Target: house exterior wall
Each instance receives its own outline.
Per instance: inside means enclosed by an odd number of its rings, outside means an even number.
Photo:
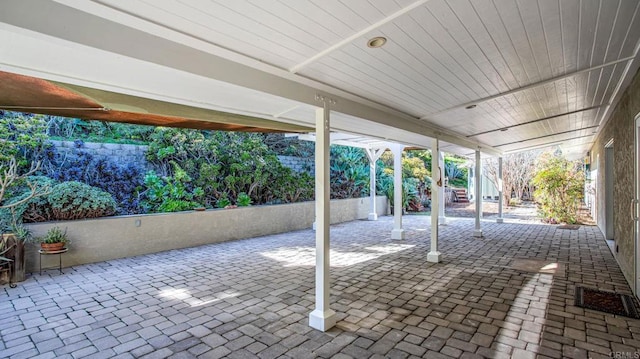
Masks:
[[[640,111],[640,72],[636,74],[630,85],[624,93],[614,110],[611,117],[599,133],[590,152],[590,157],[592,180],[595,190],[595,212],[598,227],[606,234],[605,217],[605,145],[613,139],[613,151],[614,173],[613,184],[614,239],[617,246],[617,254],[615,246],[612,251],[618,262],[628,282],[634,289],[634,224],[630,212],[631,202],[634,197],[634,166],[635,156],[634,151],[635,117]]]
[[[311,228],[315,218],[315,201],[290,204],[242,207],[231,209],[208,210],[200,212],[194,211],[145,215],[135,215],[73,221],[49,222],[28,225],[34,236],[42,236],[52,227],[57,226],[66,231],[70,240],[69,252],[65,254],[62,260],[65,267],[195,246]],[[331,224],[361,219],[366,219],[369,213],[370,201],[368,197],[331,201]],[[32,272],[37,271],[39,260],[36,245],[29,245],[26,253],[27,271]],[[377,196],[376,208],[378,215],[386,215],[388,206],[386,196]],[[49,263],[57,261],[57,258],[42,258]],[[311,235],[311,244],[315,243]]]

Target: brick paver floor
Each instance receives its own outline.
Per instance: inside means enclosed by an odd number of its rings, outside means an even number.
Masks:
[[[21,358],[138,358],[254,358],[419,358],[545,358],[604,358],[640,355],[640,321],[575,307],[572,302],[576,284],[608,290],[631,293],[598,228],[582,226],[579,230],[560,230],[554,226],[526,223],[483,223],[485,239],[472,238],[473,219],[449,219],[449,225],[441,227],[442,264],[427,263],[429,216],[406,216],[407,240],[390,241],[392,217],[382,217],[378,222],[358,221],[332,226],[332,306],[338,317],[338,326],[325,334],[307,327],[307,318],[314,305],[314,233],[308,230],[192,248],[67,268],[64,274],[34,275],[14,289],[0,287],[0,357]],[[560,264],[554,275],[525,270],[537,259]]]

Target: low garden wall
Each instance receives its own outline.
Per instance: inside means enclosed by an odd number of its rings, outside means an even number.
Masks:
[[[198,212],[194,211],[159,214],[123,216],[88,220],[40,223],[28,225],[34,236],[43,236],[49,228],[56,226],[67,230],[68,237],[71,241],[69,252],[63,255],[63,266],[70,266],[196,246],[310,228],[314,222],[315,202],[307,202],[278,205],[243,207],[231,209],[221,209]],[[370,202],[369,197],[331,201],[331,224],[367,218],[369,212]],[[34,272],[38,270],[38,260],[37,245],[29,245],[26,256],[27,272]],[[378,215],[385,215],[388,207],[386,196],[378,196],[376,206]],[[53,256],[44,259],[51,264],[54,260]]]

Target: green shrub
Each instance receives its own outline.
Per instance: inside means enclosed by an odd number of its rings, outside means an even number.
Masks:
[[[202,191],[202,196],[196,199],[206,206],[222,208],[233,203],[238,203],[238,196],[244,192],[254,204],[275,203],[288,202],[313,198],[313,181],[308,175],[295,173],[281,164],[275,153],[266,146],[260,134],[213,131],[203,131],[169,128],[157,128],[154,133],[147,154],[147,159],[156,169],[157,173],[165,178],[174,178],[176,169],[171,163],[178,163],[191,180],[183,183],[185,192],[191,193],[198,188]]]
[[[159,177],[155,172],[151,171],[146,174],[144,181],[147,188],[144,199],[142,201],[142,206],[149,212],[173,212],[189,210],[202,206],[199,200],[203,197],[203,193],[202,189],[198,187],[191,189],[190,186],[191,178],[177,163],[172,162],[174,169],[174,176]]]
[[[75,181],[71,181],[58,184],[53,187],[50,194],[46,198],[52,214],[52,220],[72,220],[94,218],[113,215],[117,205],[110,194],[95,187]]]
[[[41,176],[29,177],[32,183],[49,186],[51,191],[46,195],[33,198],[22,205],[16,208],[16,214],[21,217],[23,222],[40,222],[62,220],[74,220],[109,216],[115,214],[116,204],[110,194],[95,187],[80,182],[72,181],[59,183],[47,177]],[[23,188],[21,193],[16,196],[16,201],[28,194],[28,189]]]
[[[237,205],[241,207],[243,207],[250,206],[252,202],[251,199],[246,193],[243,192],[239,194],[237,198]]]
[[[535,188],[534,197],[539,206],[540,213],[547,221],[554,222],[575,223],[577,219],[577,214],[580,202],[583,197],[584,180],[584,176],[579,162],[571,162],[557,154],[546,153],[541,156],[537,164],[532,184]]]

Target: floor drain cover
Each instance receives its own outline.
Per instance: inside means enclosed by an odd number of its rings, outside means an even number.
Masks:
[[[604,291],[579,286],[576,287],[575,300],[575,304],[576,306],[612,314],[620,315],[636,319],[639,318],[638,313],[635,306],[635,302],[632,296],[625,294],[620,294],[612,292]]]

